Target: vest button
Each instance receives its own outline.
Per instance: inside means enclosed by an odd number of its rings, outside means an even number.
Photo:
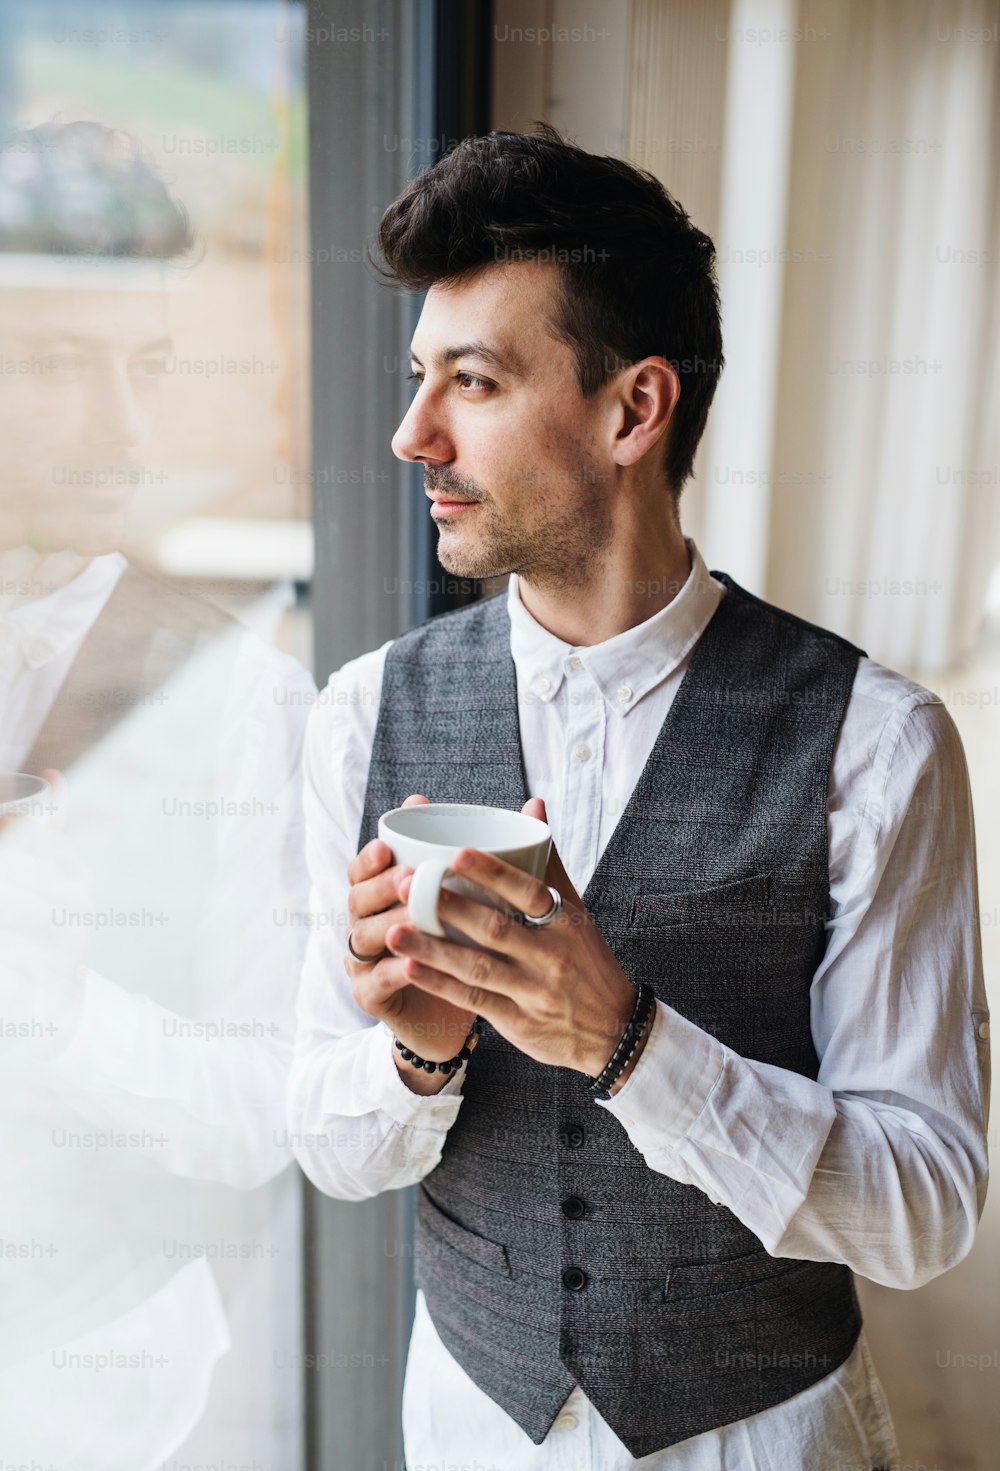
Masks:
[[[573,1219],[578,1219],[584,1215],[585,1211],[585,1202],[579,1197],[575,1195],[569,1195],[561,1203],[562,1212],[567,1217]]]
[[[563,1283],[566,1288],[573,1291],[578,1291],[583,1289],[587,1281],[587,1277],[583,1270],[577,1267],[570,1267],[563,1272],[562,1279]]]
[[[570,1148],[582,1147],[585,1141],[585,1132],[583,1126],[576,1124],[566,1124],[560,1132],[560,1142]]]

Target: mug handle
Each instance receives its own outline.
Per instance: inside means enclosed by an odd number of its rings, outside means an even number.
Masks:
[[[446,934],[437,916],[437,908],[443,879],[451,872],[450,859],[429,859],[419,864],[412,875],[407,904],[410,921],[422,932],[438,938],[445,938]]]

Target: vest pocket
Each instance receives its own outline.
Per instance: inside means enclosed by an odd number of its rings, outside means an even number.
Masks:
[[[669,1311],[696,1309],[710,1300],[713,1314],[722,1319],[759,1316],[772,1317],[797,1308],[830,1288],[830,1265],[795,1259],[776,1259],[764,1251],[729,1260],[672,1267],[664,1278],[661,1304]]]
[[[774,871],[752,874],[732,882],[683,893],[641,891],[632,898],[629,910],[630,922],[616,934],[611,923],[607,932],[618,961],[633,981],[648,980],[659,999],[743,1057],[754,1058],[815,1077],[817,1063],[811,1031],[809,987],[823,949],[825,884],[802,874],[790,875]]]
[[[735,927],[752,926],[761,909],[766,909],[770,898],[771,879],[769,874],[757,874],[744,879],[688,893],[644,892],[634,896],[629,928],[639,930],[702,923],[706,921],[731,923]]]
[[[479,1265],[508,1277],[512,1275],[506,1248],[503,1244],[495,1242],[472,1232],[443,1211],[434,1201],[424,1185],[419,1184],[416,1208],[417,1233],[422,1227],[436,1242],[440,1243]]]

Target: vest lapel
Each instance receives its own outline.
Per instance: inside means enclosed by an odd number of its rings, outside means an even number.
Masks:
[[[67,770],[140,704],[154,697],[203,637],[222,634],[233,622],[219,610],[179,593],[169,585],[132,567],[126,569],[83,643],[23,766],[33,774],[47,768]]]
[[[421,793],[434,803],[458,802],[520,810],[528,799],[520,740],[516,672],[510,649],[510,629],[503,593],[457,615],[445,615],[411,634],[410,657],[387,658],[358,848],[376,835],[379,815],[400,805],[410,794]],[[447,662],[449,678],[425,682],[421,667],[425,640],[433,637],[437,660]],[[396,711],[406,711],[405,720],[396,719]]]

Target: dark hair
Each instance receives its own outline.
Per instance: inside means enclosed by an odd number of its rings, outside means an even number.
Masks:
[[[133,137],[94,121],[79,121],[67,123],[50,122],[0,138],[0,251],[80,256],[173,259],[189,251],[195,242],[186,211],[171,195]]]
[[[656,178],[620,160],[592,154],[567,141],[549,124],[536,123],[534,133],[493,132],[464,140],[438,162],[415,177],[382,216],[377,233],[382,277],[417,291],[509,260],[548,260],[560,266],[562,284],[554,330],[575,351],[579,389],[588,398],[620,367],[654,354],[668,359],[678,372],[682,391],[671,422],[665,465],[667,483],[676,498],[692,472],[694,458],[724,362],[714,245]]]

